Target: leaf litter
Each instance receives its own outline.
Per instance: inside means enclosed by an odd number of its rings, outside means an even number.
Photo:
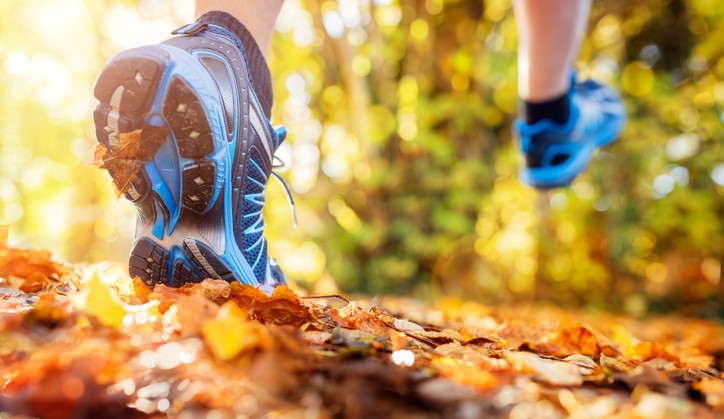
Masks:
[[[537,417],[720,417],[724,412],[724,327],[707,321],[672,316],[640,320],[618,315],[591,315],[546,307],[493,307],[450,299],[431,305],[408,299],[389,298],[372,306],[364,299],[306,298],[283,286],[268,295],[254,287],[210,279],[176,289],[157,284],[153,289],[113,265],[78,266],[55,260],[49,252],[0,247],[0,412],[0,417],[30,416],[43,418],[228,417],[413,417],[418,418]]]

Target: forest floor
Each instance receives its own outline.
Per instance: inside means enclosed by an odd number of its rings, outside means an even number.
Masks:
[[[184,418],[281,417],[318,418],[332,417],[461,418],[500,417],[522,418],[593,417],[723,417],[724,406],[724,327],[704,320],[671,316],[642,320],[619,315],[594,315],[541,306],[497,307],[450,299],[434,306],[408,299],[391,298],[351,301],[339,296],[301,297],[288,288],[278,288],[271,297],[252,287],[211,280],[174,289],[159,285],[152,289],[112,265],[76,266],[56,260],[46,251],[0,249],[0,413],[0,417],[87,418],[180,417]]]

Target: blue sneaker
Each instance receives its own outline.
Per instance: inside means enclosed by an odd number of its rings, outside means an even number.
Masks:
[[[569,185],[577,175],[586,169],[595,150],[616,140],[625,122],[625,109],[621,99],[615,90],[590,80],[576,84],[574,75],[569,92],[571,109],[569,119],[564,125],[545,119],[530,125],[519,119],[513,124],[520,140],[520,145],[526,160],[526,167],[520,170],[519,176],[522,182],[534,187],[544,189]]]
[[[118,191],[137,206],[137,227],[129,262],[129,273],[151,285],[159,283],[176,286],[211,278],[234,281],[270,289],[285,282],[284,275],[274,260],[268,257],[263,212],[265,187],[272,171],[273,154],[285,137],[285,129],[275,130],[266,117],[252,82],[246,55],[238,39],[220,26],[194,23],[173,32],[177,35],[161,44],[131,49],[116,56],[103,68],[93,92],[99,103],[93,113],[98,143],[96,154],[99,166],[108,170]]]

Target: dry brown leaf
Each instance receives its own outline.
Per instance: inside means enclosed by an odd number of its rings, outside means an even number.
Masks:
[[[390,331],[390,341],[393,351],[395,351],[409,348],[409,339],[406,334],[401,332],[395,331]]]
[[[650,388],[662,388],[665,386],[669,385],[669,380],[665,373],[661,372],[646,364],[641,364],[627,373],[620,373],[614,374],[614,378],[619,381],[625,383],[632,389],[639,385],[644,385]]]
[[[107,158],[107,154],[109,154],[108,148],[101,144],[96,144],[94,150],[94,156],[92,164],[101,169],[105,169],[105,162]]]
[[[288,287],[284,286],[275,288],[271,296],[267,296],[264,292],[257,288],[248,285],[244,285],[237,283],[232,283],[230,298],[235,301],[240,308],[248,310],[251,317],[265,323],[282,324],[296,326],[300,326],[308,322],[314,322],[316,320],[309,306],[302,302],[298,295]]]
[[[203,296],[218,304],[222,304],[229,300],[232,288],[232,284],[226,281],[218,279],[207,279],[198,283],[188,283],[179,288],[179,293],[191,295],[194,294]]]
[[[584,368],[591,369],[596,369],[598,366],[594,360],[587,356],[578,354],[575,354],[564,358],[564,361],[577,365]]]
[[[53,259],[51,253],[46,250],[34,250],[14,249],[0,250],[0,277],[9,278],[10,285],[25,292],[35,292],[54,284],[58,284],[65,280],[73,271],[72,267]]]
[[[345,328],[359,330],[372,335],[379,336],[386,334],[390,327],[377,318],[364,311],[354,302],[350,302],[348,305],[341,309],[333,308],[328,309],[326,313],[333,322],[339,326]]]
[[[135,277],[132,283],[134,295],[139,298],[143,302],[148,302],[150,294],[154,291],[138,277]]]
[[[704,394],[706,399],[706,403],[720,411],[724,411],[724,380],[719,379],[705,378],[693,385],[694,388]]]
[[[442,377],[447,378],[459,384],[472,387],[481,390],[486,390],[494,388],[499,384],[496,378],[488,371],[465,362],[460,359],[456,359],[445,357],[435,357],[432,362],[433,366],[437,369]]]
[[[323,331],[317,331],[310,330],[303,332],[302,336],[305,341],[310,344],[315,345],[322,345],[332,339],[333,334],[329,332]]]
[[[394,319],[393,324],[394,328],[400,331],[415,332],[425,332],[425,329],[421,326],[413,322],[401,319]]]
[[[43,292],[38,295],[38,299],[35,303],[32,310],[28,313],[28,317],[34,321],[49,327],[54,327],[71,316],[72,310],[71,303],[66,299],[58,300],[56,292]]]
[[[162,284],[158,284],[154,286],[152,291],[148,296],[149,300],[158,300],[159,304],[158,308],[161,313],[165,313],[169,308],[177,302],[182,294],[180,293],[178,289],[172,288]]]
[[[602,367],[607,368],[614,371],[623,372],[628,372],[632,370],[632,367],[626,363],[619,360],[615,358],[606,356],[603,352],[602,354],[601,352],[599,362]]]
[[[578,366],[569,363],[541,358],[535,354],[527,352],[516,352],[510,351],[505,354],[506,358],[511,364],[515,368],[520,371],[533,374],[541,380],[550,384],[560,386],[579,386],[583,384],[583,379]]]
[[[468,340],[458,332],[454,330],[450,329],[445,329],[439,332],[435,331],[412,332],[414,335],[423,337],[428,338],[440,343],[448,343],[453,341],[457,342],[462,343]]]
[[[175,319],[178,324],[178,331],[181,336],[188,336],[197,335],[201,330],[205,319],[215,318],[219,309],[219,305],[200,295],[180,295],[176,302]]]
[[[581,325],[570,326],[563,328],[556,333],[554,337],[546,342],[531,344],[531,348],[538,352],[559,357],[564,357],[576,354],[580,354],[593,357],[597,356],[600,352],[600,348],[597,340],[594,334],[587,328]]]
[[[102,352],[88,350],[71,346],[54,347],[54,355],[34,356],[19,362],[11,379],[5,382],[0,397],[0,411],[8,411],[21,412],[25,415],[52,418],[68,418],[76,416],[81,412],[85,412],[94,417],[116,417],[120,415],[128,417],[137,417],[136,412],[126,406],[125,398],[108,394],[107,387],[109,379],[119,366],[114,363],[111,356]]]
[[[643,361],[647,361],[656,358],[666,359],[667,360],[678,363],[679,362],[679,358],[667,351],[663,344],[651,342],[640,342],[633,346],[632,350],[626,352],[627,357]]]

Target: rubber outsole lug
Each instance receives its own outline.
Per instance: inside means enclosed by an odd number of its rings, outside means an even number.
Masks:
[[[163,107],[164,116],[176,140],[180,157],[188,159],[193,159],[193,163],[186,163],[182,169],[182,200],[185,207],[200,213],[204,213],[210,209],[213,196],[216,173],[216,167],[214,162],[204,157],[213,152],[214,146],[210,125],[199,99],[184,81],[177,77],[170,83]]]
[[[163,284],[175,287],[179,287],[187,283],[197,283],[212,276],[206,272],[188,261],[183,257],[177,256],[172,260],[171,252],[161,245],[146,237],[140,237],[135,243],[129,259],[129,273],[131,277],[137,277],[150,286],[158,284]],[[191,255],[183,252],[184,256],[191,258]]]
[[[133,202],[145,198],[150,190],[147,174],[143,166],[146,162],[122,150],[118,140],[121,135],[145,128],[144,119],[150,113],[169,60],[168,54],[162,50],[131,50],[116,57],[101,72],[94,93],[99,102],[94,111],[94,121],[97,140],[110,154],[104,157],[112,162],[107,168],[118,190],[123,191],[126,198]],[[174,76],[167,87],[163,103],[164,121],[172,134],[181,164],[181,206],[201,214],[211,210],[217,169],[214,160],[205,157],[214,151],[213,137],[208,118],[204,111],[201,101],[190,86],[180,76]],[[127,174],[135,173],[132,177]]]
[[[129,275],[132,277],[138,277],[145,283],[150,286],[160,283],[166,283],[168,279],[169,252],[161,246],[146,237],[141,237],[136,242],[131,252],[129,260]]]

